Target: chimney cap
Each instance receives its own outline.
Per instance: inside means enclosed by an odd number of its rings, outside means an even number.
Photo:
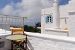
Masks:
[[[58,0],[54,0],[54,3],[58,3]]]

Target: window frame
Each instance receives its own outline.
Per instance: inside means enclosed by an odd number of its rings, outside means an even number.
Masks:
[[[47,15],[46,18],[46,23],[53,23],[53,16],[51,15]]]

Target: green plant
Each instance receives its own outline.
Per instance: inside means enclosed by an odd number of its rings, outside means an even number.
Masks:
[[[36,27],[28,26],[29,25],[24,25],[24,30],[28,32],[37,32],[41,33],[41,30]]]

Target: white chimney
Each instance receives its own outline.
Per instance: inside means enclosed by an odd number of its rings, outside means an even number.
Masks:
[[[58,0],[54,0],[54,5],[53,3],[54,11],[54,28],[60,28],[60,15],[59,11]]]

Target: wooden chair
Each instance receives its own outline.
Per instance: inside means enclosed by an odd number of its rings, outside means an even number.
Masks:
[[[12,31],[12,35],[26,35],[26,39],[23,39],[15,40],[12,42],[17,42],[15,43],[20,44],[21,42],[21,44],[25,42],[26,42],[26,48],[27,46],[27,36],[28,35],[24,34],[24,29],[22,28],[12,28],[11,31]]]
[[[24,33],[24,29],[22,28],[12,28],[11,31],[12,31],[12,35],[18,35],[20,33],[22,36]]]
[[[12,35],[24,35],[24,29],[22,28],[12,28],[11,31],[12,31]],[[14,40],[17,42],[23,41],[25,39],[20,39],[18,40]]]

